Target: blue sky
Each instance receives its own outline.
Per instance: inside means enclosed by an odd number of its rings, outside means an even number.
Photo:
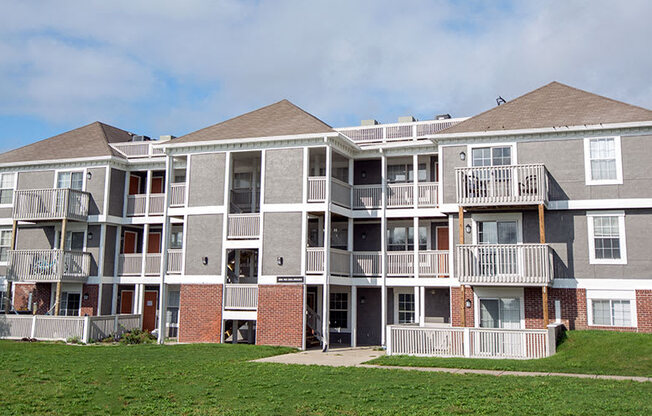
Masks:
[[[263,1],[94,1],[0,1],[0,152],[99,120],[133,132],[154,137],[164,134],[180,135],[286,98],[334,126],[354,125],[370,117],[389,123],[406,114],[425,120],[441,112],[464,117],[493,107],[499,94],[508,100],[554,80],[652,109],[652,54],[647,53],[652,36],[652,2],[642,1],[457,1]]]

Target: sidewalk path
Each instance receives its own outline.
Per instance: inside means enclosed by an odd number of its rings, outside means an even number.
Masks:
[[[278,363],[304,365],[316,365],[338,367],[353,367],[383,369],[405,371],[440,372],[454,374],[478,374],[498,376],[554,376],[595,379],[646,382],[652,382],[650,377],[580,374],[548,372],[533,372],[513,371],[470,369],[427,367],[405,367],[362,364],[365,362],[384,355],[385,352],[372,347],[359,347],[357,348],[333,348],[325,353],[318,349],[303,351],[296,353],[281,355],[254,360],[256,362]]]

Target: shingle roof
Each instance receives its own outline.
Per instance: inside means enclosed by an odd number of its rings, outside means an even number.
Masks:
[[[23,147],[0,154],[0,164],[4,163],[69,159],[105,156],[116,156],[121,157],[119,153],[111,148],[108,143],[126,142],[131,140],[131,136],[127,131],[99,122],[94,122],[88,125],[33,143]]]
[[[552,82],[546,85],[499,106],[491,109],[440,132],[440,134],[447,134],[539,128],[570,126],[593,125],[611,123],[646,121],[652,121],[652,111],[568,86],[557,82]]]
[[[335,132],[330,126],[285,99],[278,102],[236,117],[191,133],[172,140],[171,143],[180,143],[232,139],[266,137]]]

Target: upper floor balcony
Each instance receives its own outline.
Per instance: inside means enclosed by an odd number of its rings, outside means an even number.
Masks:
[[[85,282],[89,276],[91,263],[91,255],[87,252],[52,249],[46,250],[13,250],[9,251],[7,274],[8,279],[15,282]]]
[[[457,203],[465,207],[480,206],[531,205],[548,204],[548,187],[547,170],[543,164],[525,164],[521,165],[483,166],[455,168],[456,191]]]
[[[14,220],[34,221],[41,220],[58,220],[67,219],[81,221],[86,221],[88,216],[90,197],[89,193],[73,189],[65,188],[57,188],[54,189],[19,190],[15,192],[15,196],[12,216]]]
[[[553,281],[553,272],[552,250],[548,244],[466,244],[457,246],[456,250],[457,262],[457,276],[461,284],[507,286],[547,286]]]
[[[124,253],[118,255],[118,274],[121,276],[156,276],[160,275],[161,265],[161,253]],[[179,274],[182,272],[183,258],[183,249],[168,249],[168,255],[167,274]]]
[[[462,121],[466,118],[458,118],[452,119],[451,117],[437,120],[413,121],[383,124],[375,124],[343,128],[337,129],[337,131],[346,136],[359,145],[364,146],[392,142],[415,140],[437,133]]]
[[[153,147],[152,146],[158,142],[146,140],[148,141],[127,142],[121,143],[112,143],[110,146],[128,158],[144,158],[156,156],[162,156],[165,154],[162,149]]]

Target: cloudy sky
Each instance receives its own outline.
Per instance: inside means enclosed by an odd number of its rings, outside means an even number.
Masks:
[[[67,1],[45,2],[0,0],[0,152],[98,120],[153,138],[163,134],[181,135],[284,98],[286,98],[334,126],[358,124],[360,119],[375,118],[382,122],[394,122],[398,116],[410,114],[424,120],[442,112],[465,117],[494,106],[497,95],[510,99],[554,80],[652,109],[652,2],[643,0],[613,1],[345,1],[268,0],[252,1],[152,1]]]

